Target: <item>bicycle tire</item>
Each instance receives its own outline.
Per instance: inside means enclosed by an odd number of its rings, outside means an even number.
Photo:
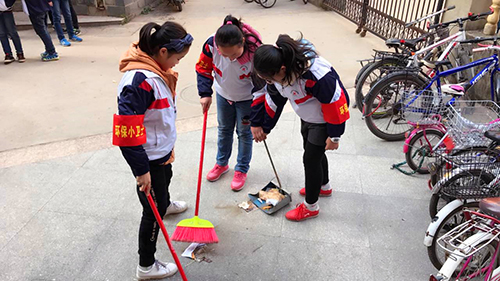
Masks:
[[[363,91],[365,84],[366,80],[372,77],[375,72],[380,71],[378,77],[375,73],[375,79],[368,82],[370,88],[378,82],[381,78],[383,74],[384,68],[393,67],[399,66],[404,67],[407,65],[407,61],[400,58],[394,57],[387,57],[380,60],[376,61],[369,65],[369,67],[364,70],[355,84],[355,97],[358,108],[362,113],[363,109],[363,106],[365,98],[365,91]]]
[[[393,84],[403,83],[403,90],[409,89],[413,86],[417,89],[424,88],[427,83],[425,79],[417,72],[411,71],[413,72],[406,71],[408,72],[398,72],[385,76],[372,87],[365,99],[364,112],[365,122],[368,128],[375,136],[388,141],[397,141],[404,140],[405,136],[405,133],[411,129],[411,127],[405,120],[401,120],[401,111],[397,104],[388,104],[393,98],[397,101],[400,89],[398,85],[395,98],[394,93],[390,93],[389,91]],[[386,130],[383,130],[375,124],[375,120],[386,119],[389,117]],[[404,121],[398,124],[398,132],[388,132],[389,127],[394,122]],[[381,106],[385,106],[381,109],[388,109],[386,112],[382,111],[378,112],[377,111]],[[375,104],[376,101],[380,94],[380,104]],[[393,121],[393,116],[400,118]],[[389,109],[386,105],[390,105]]]
[[[360,77],[361,77],[368,67],[369,67],[376,61],[372,61],[365,63],[358,72],[355,79],[354,84],[355,86],[355,88],[358,82]]]
[[[245,2],[250,3],[254,2],[254,0],[244,0]]]
[[[262,7],[266,8],[270,8],[274,6],[276,2],[276,0],[259,0],[260,3]]]
[[[465,178],[470,177],[471,175],[475,177],[479,177],[481,181],[480,184],[487,184],[491,182],[491,181],[495,179],[495,175],[480,169],[474,169],[472,170],[466,170],[453,176],[444,183],[441,189],[445,188],[449,186],[459,180]],[[434,218],[440,210],[439,205],[441,198],[446,201],[442,203],[448,203],[456,199],[463,199],[461,198],[452,197],[444,195],[440,192],[436,193],[433,193],[430,200],[429,205],[429,213],[432,219]],[[488,197],[487,195],[483,197]]]
[[[424,135],[424,131],[421,131],[414,135],[410,141],[408,149],[405,155],[408,166],[413,170],[420,174],[429,174],[429,170],[427,164],[424,159],[423,166],[419,167],[421,159],[415,159],[415,156],[419,156],[426,155],[431,153],[432,147],[427,147],[429,146],[427,141],[429,141],[431,145],[436,145],[439,141],[444,135],[444,133],[438,130],[432,129],[425,129],[425,137]],[[433,134],[436,138],[432,139],[437,140],[435,144],[430,140]],[[415,147],[423,143],[423,146],[418,147],[415,151]]]
[[[455,224],[448,226],[447,223],[451,218],[462,213],[464,208],[474,208],[479,209],[479,202],[469,202],[471,203],[466,203],[458,208],[457,208],[447,215],[440,225],[438,227],[432,241],[431,246],[427,247],[428,256],[431,262],[436,269],[440,270],[443,264],[438,257],[439,254],[436,251],[441,248],[437,245],[437,240],[443,235],[439,235],[441,230],[446,226],[447,228],[445,233],[452,229],[454,227],[464,222],[463,218],[459,221],[455,221]]]

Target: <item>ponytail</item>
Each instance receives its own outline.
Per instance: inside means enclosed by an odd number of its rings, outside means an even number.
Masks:
[[[300,76],[307,72],[310,66],[308,62],[318,56],[313,46],[301,37],[297,40],[292,39],[289,35],[283,34],[278,37],[276,42],[276,46],[266,45],[262,45],[256,50],[254,58],[254,68],[259,75],[267,78],[271,78],[279,72],[282,66],[285,66],[285,72],[284,83],[291,84],[295,78]]]
[[[244,32],[243,25],[240,18],[239,20],[231,15],[227,15],[224,19],[223,24],[217,31],[215,35],[215,42],[218,46],[225,47],[230,47],[238,45],[243,45],[245,51],[253,52],[258,46],[256,42],[263,44],[256,34]],[[247,40],[251,38],[255,40]],[[242,39],[245,38],[245,40]]]
[[[161,26],[153,22],[148,23],[142,27],[140,31],[139,48],[150,56],[156,55],[161,48],[165,47],[169,53],[180,53],[184,51],[184,49],[190,47],[193,40],[193,37],[189,34],[186,31],[180,24],[174,22],[168,21]]]

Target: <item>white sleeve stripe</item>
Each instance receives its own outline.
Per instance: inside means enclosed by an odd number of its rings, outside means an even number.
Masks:
[[[266,102],[269,107],[275,112],[277,111],[277,106],[273,101],[270,95],[268,94],[266,94]]]
[[[336,90],[331,101],[329,102],[332,103],[333,103],[339,100],[341,96],[342,92],[342,89],[339,83],[338,84],[338,80],[336,80]]]

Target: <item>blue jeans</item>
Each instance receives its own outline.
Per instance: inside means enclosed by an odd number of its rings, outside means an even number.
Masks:
[[[251,106],[252,100],[236,102],[230,102],[223,97],[217,94],[218,135],[218,143],[217,164],[221,166],[227,166],[232,150],[234,130],[235,126],[238,137],[238,149],[237,164],[234,170],[244,173],[248,172],[252,155],[253,138],[250,128],[250,124],[243,124],[242,121],[243,118],[249,119],[251,111]]]
[[[11,38],[14,44],[17,53],[23,53],[23,51],[20,38],[17,31],[15,22],[14,17],[12,12],[0,12],[0,41],[3,48],[5,54],[13,55],[11,48],[8,38],[9,37]]]
[[[42,13],[40,14],[30,14],[29,16],[33,27],[38,36],[40,37],[44,44],[47,53],[52,54],[56,53],[56,51],[49,33],[45,24],[45,18],[46,14]]]
[[[61,23],[61,12],[63,16],[65,23],[69,38],[72,38],[74,35],[73,26],[70,7],[69,0],[53,0],[53,5],[51,8],[54,24],[55,29],[59,40],[65,39],[65,37]]]

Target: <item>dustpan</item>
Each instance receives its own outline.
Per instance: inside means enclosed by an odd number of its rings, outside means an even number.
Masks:
[[[274,188],[277,188],[281,194],[286,196],[274,206],[268,204],[264,201],[259,198],[259,192],[254,194],[250,193],[248,195],[250,199],[253,203],[256,206],[265,213],[270,215],[276,212],[286,206],[291,202],[291,195],[283,189],[279,178],[273,162],[266,142],[264,139],[264,144],[272,166],[276,178],[278,182],[278,186],[271,181],[265,187],[260,190],[267,191]]]

